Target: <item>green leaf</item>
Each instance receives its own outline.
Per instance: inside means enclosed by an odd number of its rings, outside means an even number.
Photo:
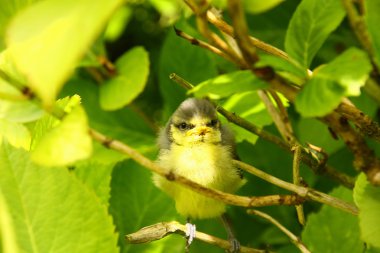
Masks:
[[[39,0],[28,0],[8,1],[4,0],[0,2],[1,7],[0,18],[0,51],[2,51],[5,46],[4,35],[8,24],[12,17],[18,12],[24,8],[28,5],[34,2],[36,2]]]
[[[332,253],[339,252],[346,253],[361,253],[364,249],[364,245],[360,240],[358,220],[357,217],[350,214],[329,206],[323,206],[320,211],[309,215],[305,228],[302,234],[302,239],[311,252]],[[341,186],[335,189],[331,193],[331,195],[350,202],[352,201],[352,191],[349,190]]]
[[[45,113],[39,106],[31,101],[14,101],[0,100],[0,119],[6,119],[12,122],[19,123],[25,123],[29,122],[34,121],[42,117]]]
[[[280,58],[276,56],[265,54],[261,55],[260,54],[260,59],[258,63],[254,66],[258,67],[262,67],[269,66],[273,68],[278,71],[285,71],[290,73],[300,78],[305,78],[307,73],[307,69],[305,69],[300,66],[298,66],[298,63],[293,63],[287,60]]]
[[[380,249],[380,218],[379,214],[380,206],[380,188],[372,185],[368,182],[365,175],[361,173],[358,178],[355,185],[354,192],[354,198],[355,202],[359,208],[359,223],[361,235],[362,240],[368,243],[376,248]]]
[[[380,2],[376,0],[366,0],[365,2],[364,0],[365,10],[365,18],[370,38],[371,38],[372,44],[374,50],[375,56],[375,61],[378,67],[380,67],[380,35],[378,31],[378,25],[380,22],[380,18],[379,14],[380,10]]]
[[[228,97],[237,92],[241,92],[252,91],[265,88],[269,85],[254,75],[250,72],[252,71],[246,70],[244,71],[238,71],[222,75],[216,77],[202,82],[189,91],[190,94],[193,94],[197,97],[201,97],[208,96],[213,99],[219,99],[224,97]]]
[[[11,215],[9,211],[9,208],[2,193],[1,188],[0,190],[0,252],[5,253],[20,253],[19,248],[17,244],[16,237],[15,228],[12,221]]]
[[[343,53],[328,64],[321,67],[314,72],[312,79],[308,81],[302,91],[297,96],[295,103],[297,111],[306,117],[311,117],[322,116],[330,112],[338,106],[344,96],[356,96],[360,95],[360,89],[365,83],[372,68],[366,53],[356,48],[350,48]]]
[[[254,90],[253,92],[249,92],[239,93],[231,96],[223,105],[224,108],[255,124],[256,126],[261,127],[272,124],[272,119],[268,113],[264,105],[258,95]],[[236,141],[239,142],[246,140],[254,144],[258,137],[252,133],[244,129],[233,124],[229,125],[235,134]]]
[[[12,21],[7,31],[7,43],[13,60],[19,71],[27,77],[29,87],[41,98],[44,105],[48,107],[52,106],[55,100],[57,95],[64,83],[72,73],[79,61],[102,30],[110,16],[123,1],[119,0],[106,1],[74,0],[63,1],[57,0],[50,1],[42,1],[32,5],[24,11],[19,13]]]
[[[102,108],[106,110],[114,110],[119,109],[128,104],[142,92],[146,84],[149,72],[149,58],[148,54],[143,47],[135,47],[121,56],[116,63],[116,67],[118,74],[116,77],[111,79],[101,86],[100,91],[100,103]]]
[[[29,150],[31,142],[31,135],[28,129],[23,125],[19,123],[16,123],[8,121],[4,119],[0,119],[0,144],[2,140],[2,138],[6,139],[9,143],[16,147],[21,147],[25,149],[25,150]]]
[[[105,206],[101,205],[95,195],[86,189],[81,182],[71,175],[66,168],[57,167],[53,169],[39,166],[32,163],[27,152],[21,150],[17,150],[4,143],[0,148],[0,189],[5,199],[15,229],[17,244],[24,252],[54,252],[58,253],[69,252],[84,252],[89,253],[94,252],[118,252],[116,244],[117,240],[111,218],[108,214]]]
[[[80,160],[88,158],[91,154],[92,150],[92,141],[89,135],[88,130],[87,116],[83,108],[79,105],[72,110],[72,112],[65,116],[62,121],[43,136],[34,149],[32,155],[32,159],[36,162],[48,166],[55,166],[68,165]]]
[[[156,138],[155,133],[149,126],[145,120],[141,118],[141,114],[129,106],[120,110],[112,111],[105,111],[100,108],[99,101],[99,96],[96,84],[84,79],[72,79],[64,88],[64,93],[68,95],[69,94],[78,93],[82,99],[82,105],[85,109],[88,116],[89,123],[91,127],[101,132],[114,139],[117,139],[128,144],[132,147],[143,153],[150,152],[156,150],[155,139]],[[112,150],[97,142],[93,142],[93,153],[90,159],[93,161],[101,163],[113,163],[125,159],[125,155],[119,152]]]
[[[317,52],[329,35],[332,32],[337,28],[345,16],[345,12],[340,1],[334,0],[303,0],[299,5],[294,14],[290,22],[285,41],[285,49],[289,56],[300,63],[303,67],[308,68]]]
[[[114,165],[113,163],[102,163],[91,161],[86,161],[78,164],[73,171],[77,178],[83,182],[88,188],[96,194],[102,204],[108,206],[108,202],[110,197],[110,188],[111,176]]]
[[[250,13],[255,14],[261,13],[269,10],[284,2],[284,0],[269,0],[265,1],[259,0],[244,0],[243,2],[244,10]]]
[[[112,175],[111,188],[110,211],[113,216],[116,227],[120,234],[119,245],[122,253],[141,252],[179,252],[183,251],[183,238],[179,237],[173,237],[147,244],[137,245],[125,244],[124,235],[134,232],[145,226],[164,221],[178,220],[178,216],[174,208],[175,204],[170,198],[153,185],[150,172],[137,164],[131,160],[127,160],[116,165]]]
[[[122,34],[129,22],[132,17],[133,11],[132,13],[132,8],[126,5],[120,7],[112,17],[107,26],[105,33],[105,39],[110,42],[113,42],[117,40]]]
[[[313,78],[307,82],[302,90],[297,96],[295,102],[296,109],[302,116],[307,117],[318,117],[323,116],[327,114],[337,107],[345,95],[345,89],[332,80],[317,78]]]
[[[365,83],[369,76],[370,72],[372,68],[370,61],[366,53],[360,49],[354,48],[350,48],[337,57],[332,61],[326,65],[321,68],[320,70],[316,71],[315,76],[319,78],[327,79],[336,81],[340,85],[345,88],[347,96],[356,96],[360,95],[360,89]]]
[[[163,118],[168,119],[181,102],[185,99],[186,90],[168,78],[171,73],[175,73],[191,83],[196,84],[218,75],[215,63],[207,52],[198,47],[194,47],[187,42],[175,35],[174,31],[170,31],[167,36],[162,47],[160,57],[158,74],[159,80],[159,88],[165,102],[164,114]],[[183,23],[177,24],[181,29],[193,35],[194,34],[190,25],[184,24]]]

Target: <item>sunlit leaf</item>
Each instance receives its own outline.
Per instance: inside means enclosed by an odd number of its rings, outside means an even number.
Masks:
[[[2,253],[18,253],[20,252],[16,239],[15,227],[14,227],[10,212],[9,211],[8,206],[2,193],[1,188],[0,191],[0,248]]]
[[[345,89],[335,82],[331,80],[319,78],[313,78],[309,80],[301,92],[297,95],[295,103],[297,111],[304,117],[314,117],[323,116],[330,112],[338,106],[345,94]]]
[[[128,104],[142,92],[146,84],[149,72],[149,59],[148,54],[143,47],[135,47],[121,56],[116,63],[116,68],[118,73],[117,76],[111,79],[101,86],[100,91],[100,103],[102,108],[106,110],[114,110],[119,109]]]
[[[264,12],[269,10],[277,6],[283,2],[285,1],[283,0],[269,0],[265,1],[259,0],[244,0],[243,3],[244,8],[247,12],[255,14]]]
[[[100,204],[94,194],[84,187],[82,183],[73,177],[66,168],[59,167],[53,168],[41,167],[32,163],[27,152],[15,149],[8,145],[1,145],[0,150],[0,189],[5,199],[14,228],[17,245],[25,252],[35,253],[40,252],[54,252],[59,253],[78,252],[119,252],[116,245],[117,239],[111,217],[107,213],[106,207]]]
[[[111,176],[114,165],[113,163],[103,163],[90,161],[82,162],[75,166],[73,173],[75,173],[76,177],[82,181],[88,188],[96,194],[102,204],[108,206],[108,202],[110,197],[110,188]],[[107,159],[105,162],[109,162]]]
[[[322,66],[316,70],[312,77],[298,95],[295,102],[297,111],[301,113],[304,117],[322,116],[330,112],[338,106],[344,96],[356,96],[360,95],[360,89],[365,83],[372,68],[366,53],[358,49],[352,48],[347,50],[342,54],[326,65]]]
[[[32,153],[32,159],[40,164],[51,166],[69,165],[79,160],[87,158],[91,155],[92,149],[92,141],[89,135],[88,130],[87,116],[83,108],[79,105],[73,109],[72,112],[65,116],[63,120],[59,124],[44,135],[38,143]]]
[[[337,57],[326,65],[320,68],[315,74],[316,77],[335,81],[346,90],[346,96],[356,96],[360,95],[360,89],[365,83],[369,76],[370,72],[372,68],[369,58],[365,52],[356,48],[350,48]]]
[[[286,51],[292,58],[300,63],[303,67],[308,68],[317,52],[330,34],[332,32],[336,29],[343,19],[345,14],[343,7],[340,1],[334,0],[303,0],[298,6],[291,20],[286,34],[285,47]]]
[[[44,105],[48,107],[52,106],[58,93],[66,80],[71,74],[79,61],[104,27],[109,17],[123,1],[119,0],[106,1],[74,0],[63,1],[57,0],[43,1],[34,4],[16,16],[12,21],[7,31],[7,43],[13,60],[19,71],[27,77],[27,84],[41,98]]]
[[[245,70],[247,71],[238,71],[218,76],[214,78],[205,81],[199,84],[189,91],[190,94],[193,94],[197,97],[201,97],[208,96],[213,99],[219,99],[224,97],[228,97],[237,92],[241,92],[252,91],[264,88],[268,86],[265,82],[253,75],[251,71]]]
[[[116,40],[122,33],[132,17],[132,10],[129,6],[125,5],[121,7],[117,10],[117,11],[112,17],[108,24],[104,35],[106,40],[111,42]]]
[[[8,24],[12,17],[14,16],[21,10],[34,2],[40,1],[38,0],[23,0],[11,1],[3,0],[1,1],[0,2],[1,7],[0,18],[0,52],[5,46],[4,35]]]
[[[9,143],[16,147],[20,147],[26,149],[24,150],[29,150],[31,142],[31,135],[28,129],[23,125],[19,123],[8,121],[4,119],[0,119],[0,144],[2,140],[2,139],[6,139]]]
[[[264,55],[260,55],[260,59],[259,62],[254,66],[258,67],[262,67],[269,66],[279,71],[285,71],[295,75],[296,76],[300,78],[304,78],[306,76],[307,70],[301,67],[296,63],[292,63],[286,60],[273,55],[263,54]]]
[[[368,182],[365,175],[361,173],[356,182],[354,190],[354,199],[360,210],[359,215],[359,222],[361,237],[364,241],[377,248],[380,249],[380,218],[379,214],[380,206],[380,202],[379,198],[380,194],[380,188],[372,185]]]

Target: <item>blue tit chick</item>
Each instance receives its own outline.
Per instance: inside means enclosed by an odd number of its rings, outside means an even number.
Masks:
[[[215,107],[208,100],[204,99],[189,98],[182,103],[174,113],[168,122],[166,126],[160,133],[158,141],[160,150],[157,162],[161,167],[167,169],[167,172],[172,172],[190,179],[206,187],[230,193],[237,191],[245,182],[239,169],[234,165],[233,160],[236,156],[234,136],[226,126],[223,126],[219,120]],[[221,216],[225,211],[226,207],[223,202],[203,196],[180,185],[170,181],[163,177],[158,175],[154,175],[153,180],[156,186],[172,197],[175,201],[176,209],[178,213],[188,218],[197,219],[212,218]]]

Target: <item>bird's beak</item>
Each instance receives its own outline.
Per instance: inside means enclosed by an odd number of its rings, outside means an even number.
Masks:
[[[209,127],[205,126],[199,126],[186,133],[189,135],[193,135],[204,136],[206,134],[211,132],[211,129]]]

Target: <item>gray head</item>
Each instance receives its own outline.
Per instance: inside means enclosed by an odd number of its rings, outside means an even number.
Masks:
[[[231,132],[225,127],[221,125],[214,105],[206,99],[189,98],[182,102],[178,108],[173,114],[166,126],[161,132],[159,138],[159,144],[161,149],[170,149],[171,144],[173,143],[177,145],[188,146],[186,145],[192,146],[207,143],[215,145],[227,145],[234,149],[234,138]]]

